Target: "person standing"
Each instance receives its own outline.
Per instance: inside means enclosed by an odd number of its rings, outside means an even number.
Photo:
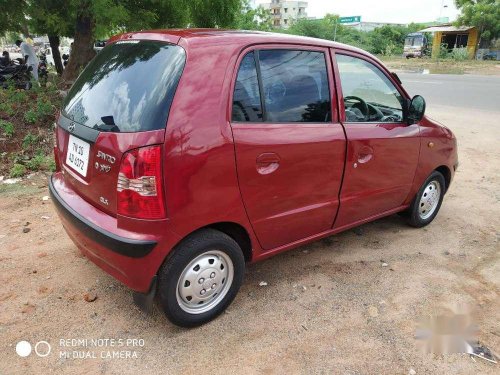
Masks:
[[[32,67],[32,71],[31,72],[35,80],[38,81],[38,59],[35,52],[34,48],[29,44],[20,40],[18,40],[14,43],[21,49],[21,52],[25,60],[26,64]]]

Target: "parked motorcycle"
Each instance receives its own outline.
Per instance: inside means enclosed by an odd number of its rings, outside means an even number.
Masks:
[[[0,67],[0,85],[2,88],[6,88],[13,83],[16,88],[28,90],[32,87],[31,78],[31,73],[32,67],[25,64],[14,64],[16,63],[6,66]]]
[[[46,54],[42,53],[39,57],[38,71],[38,75],[40,83],[41,83],[44,87],[46,83],[48,78],[47,61]]]

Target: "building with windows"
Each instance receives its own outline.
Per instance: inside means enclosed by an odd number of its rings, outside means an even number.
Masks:
[[[279,27],[288,28],[293,21],[294,20],[303,18],[307,18],[307,14],[306,10],[308,5],[308,1],[294,1],[274,0],[270,0],[272,2],[260,4],[263,8],[270,11],[272,19],[273,24],[275,27]]]

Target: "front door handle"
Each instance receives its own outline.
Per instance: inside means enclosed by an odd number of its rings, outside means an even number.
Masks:
[[[275,172],[279,168],[280,160],[279,156],[275,153],[270,152],[266,153],[263,153],[258,156],[256,160],[256,169],[259,174],[266,175]]]

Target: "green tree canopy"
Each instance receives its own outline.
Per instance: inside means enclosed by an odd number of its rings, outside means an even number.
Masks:
[[[0,36],[8,32],[17,32],[26,30],[25,26],[26,24],[25,13],[26,5],[27,5],[25,0],[14,1],[10,0],[0,0]]]
[[[25,9],[29,24],[29,28],[33,33],[41,35],[53,35],[70,37],[74,34],[75,8],[76,3],[65,0],[36,0],[38,1],[28,3]]]
[[[424,25],[416,24],[413,23],[407,26],[393,25],[385,25],[377,28],[368,34],[368,45],[367,49],[372,53],[385,55],[398,54],[402,53],[405,39],[408,34],[412,33],[424,28]]]
[[[151,0],[129,1],[127,6],[131,14],[136,14],[142,12],[146,12],[148,15],[149,21],[147,25],[145,25],[140,18],[132,17],[133,19],[128,24],[128,30],[141,30],[149,28],[157,29],[181,27],[185,27],[188,25],[190,17],[185,0]]]
[[[182,27],[231,27],[235,22],[237,14],[240,10],[242,0],[91,0],[70,0],[79,3],[86,2],[90,4],[83,15],[81,7],[76,10],[76,24],[88,17],[86,24],[90,30],[79,31],[77,26],[75,34],[75,47],[82,51],[83,56],[74,61],[70,61],[62,77],[69,80],[76,78],[78,71],[89,62],[93,55],[88,42],[89,38],[83,34],[90,34],[95,38],[106,38],[119,32],[157,28]]]
[[[500,0],[455,0],[456,6],[462,12],[457,21],[458,25],[476,26],[478,29],[482,44],[488,43],[500,36]]]
[[[356,27],[337,24],[336,41],[361,48],[375,54],[401,54],[403,48],[406,35],[423,28],[423,25],[415,24],[411,24],[407,26],[393,25],[385,25],[377,28],[369,32],[359,31]],[[327,14],[323,19],[313,20],[302,19],[296,20],[286,32],[293,34],[306,36],[330,40],[334,40],[335,29],[335,25],[338,20],[338,15]]]
[[[267,31],[272,30],[273,26],[272,25],[271,15],[269,11],[260,6],[253,8],[250,4],[249,0],[242,0],[241,11],[236,14],[235,28],[243,30],[256,30]]]
[[[190,15],[190,20],[191,26],[206,28],[219,27],[234,27],[238,13],[241,9],[241,0],[186,0],[185,5],[189,9]]]

